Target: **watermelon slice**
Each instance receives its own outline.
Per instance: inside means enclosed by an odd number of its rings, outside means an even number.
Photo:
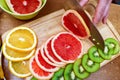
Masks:
[[[80,37],[80,39],[84,39],[89,37],[90,36],[90,32],[86,24],[80,15],[79,13],[78,15],[78,12],[74,10],[68,10],[63,14],[62,19],[62,24],[65,29],[71,32]]]
[[[5,0],[10,10],[15,13],[20,14],[26,14],[31,13],[36,11],[40,8],[42,4],[42,0]]]
[[[38,48],[35,54],[35,59],[39,67],[45,71],[50,72],[54,72],[58,70],[60,68],[55,66],[49,64],[49,63],[44,60],[41,54],[42,52],[44,54],[43,46],[40,48]]]
[[[66,64],[64,63],[55,56],[52,50],[51,45],[51,40],[52,40],[54,36],[50,37],[46,42],[45,47],[45,51],[46,55],[52,62],[56,64],[57,67],[57,65],[60,66],[64,66]]]
[[[51,72],[47,72],[41,69],[37,64],[35,60],[35,57],[32,57],[30,60],[30,71],[34,77],[38,78],[36,79],[45,80],[50,79],[53,75],[53,73]]]
[[[58,34],[53,38],[51,44],[52,42],[51,47],[52,45],[52,50],[55,56],[61,60],[62,61],[66,63],[73,63],[76,59],[80,57],[82,55],[80,55],[82,51],[82,44],[80,40],[73,34],[68,32],[62,32]]]

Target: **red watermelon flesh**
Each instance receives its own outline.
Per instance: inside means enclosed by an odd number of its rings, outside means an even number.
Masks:
[[[41,50],[43,50],[43,48],[39,49],[38,48],[35,55],[35,59],[39,67],[46,71],[50,72],[54,72],[58,70],[59,68],[55,66],[48,64],[43,58],[41,54],[41,52],[45,53]]]
[[[73,60],[76,60],[79,56],[80,58],[80,55],[82,51],[82,44],[80,40],[74,35],[70,33],[66,32],[62,32],[60,33],[56,36],[53,38],[52,43],[52,50],[53,50],[56,57],[57,57],[62,61],[67,63],[71,63],[75,61]]]
[[[80,17],[80,16],[76,11],[72,10],[69,10],[65,12],[62,19],[62,23],[65,28],[69,31],[70,31],[81,38],[81,39],[84,38],[82,39],[89,37],[90,35],[89,29],[88,28],[84,22],[83,21],[82,17]]]
[[[37,64],[35,60],[35,57],[32,57],[30,60],[30,70],[33,76],[36,77],[36,78],[41,80],[42,79],[50,79],[53,75],[53,73],[49,72],[47,72],[41,69]]]
[[[18,13],[23,14],[34,12],[41,4],[40,0],[10,0],[12,5],[13,5],[14,10]]]
[[[57,65],[62,66],[66,64],[64,63],[54,55],[54,54],[51,47],[51,40],[54,38],[52,37],[50,38],[49,38],[45,45],[45,51],[46,55],[50,60],[56,64],[59,64]]]

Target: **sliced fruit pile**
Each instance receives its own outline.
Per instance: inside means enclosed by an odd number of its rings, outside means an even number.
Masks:
[[[39,10],[42,4],[42,0],[5,0],[7,5],[8,5],[9,9],[14,13],[19,14],[26,14],[35,12]]]
[[[73,63],[77,58],[79,58],[82,51],[82,44],[80,40],[74,35],[68,32],[62,32],[48,39],[44,45],[43,43],[43,46],[37,49],[37,50],[34,57],[30,59],[30,70],[34,77],[36,77],[36,78],[41,80],[45,79],[43,80],[49,79],[53,76],[54,72],[58,71],[59,69],[59,68],[63,67],[67,64],[69,63]]]
[[[95,72],[100,69],[100,65],[104,60],[108,60],[116,54],[119,53],[120,49],[120,45],[119,45],[118,41],[112,38],[107,38],[105,41],[105,50],[103,51],[94,46],[91,47],[86,54],[83,55],[82,58],[77,59],[74,63],[71,63],[62,68],[61,68],[57,71],[56,71],[51,79],[52,80],[82,80],[88,77],[91,73]]]
[[[37,43],[37,38],[35,33],[30,29],[26,27],[17,27],[9,31],[5,39],[4,43],[2,47],[3,55],[4,55],[7,60],[8,58],[9,64],[9,68],[11,72],[15,75],[19,77],[26,77],[32,74],[30,73],[29,68],[29,58],[32,57],[35,52],[35,50]]]

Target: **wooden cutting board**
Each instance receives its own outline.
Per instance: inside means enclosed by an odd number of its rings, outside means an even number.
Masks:
[[[20,26],[23,26],[28,27],[34,30],[38,38],[38,47],[39,47],[49,39],[47,38],[49,38],[54,35],[60,32],[65,31],[67,31],[62,27],[61,22],[61,18],[63,14],[65,11],[66,10],[62,9],[60,10],[59,10],[43,17],[28,23]],[[120,38],[118,33],[115,29],[110,21],[108,20],[106,24],[99,24],[97,27],[101,34],[104,39],[109,38],[114,38],[119,41],[120,41]],[[81,40],[83,44],[83,54],[87,52],[87,50],[94,44],[88,39],[84,39],[86,40]],[[102,63],[101,66],[102,66],[106,64],[120,55],[120,54],[116,54],[118,55],[113,56],[111,60],[107,60]],[[16,79],[18,78],[16,77],[15,77],[9,72],[9,74],[7,76],[7,80],[11,80],[9,79],[13,77]],[[7,64],[5,60],[5,58],[3,58],[3,66],[6,66],[6,69],[7,68]],[[5,38],[7,33],[9,32],[7,32],[2,35],[2,37],[3,42]],[[5,69],[4,68],[4,72],[7,73]],[[10,70],[6,70],[8,71]]]

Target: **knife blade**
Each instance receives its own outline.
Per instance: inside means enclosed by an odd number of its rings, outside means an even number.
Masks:
[[[83,18],[83,19],[88,27],[90,31],[91,36],[89,38],[90,41],[97,47],[104,51],[104,45],[105,47],[104,41],[99,31],[99,29],[98,31],[95,25],[94,25],[88,16],[85,12],[83,8],[80,6],[78,1],[74,0],[66,0],[65,3],[64,7],[66,10],[71,9],[76,10]]]

